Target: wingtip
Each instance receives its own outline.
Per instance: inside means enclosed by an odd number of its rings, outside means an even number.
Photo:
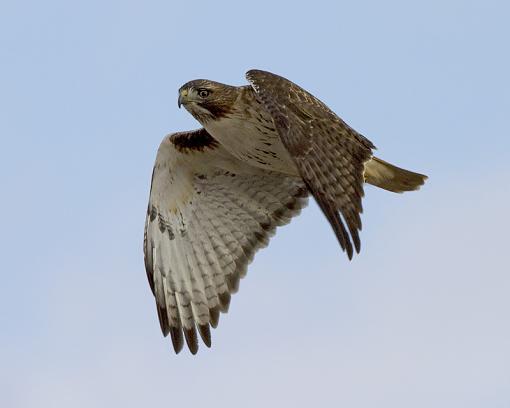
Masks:
[[[352,245],[348,245],[348,247],[346,249],[347,254],[349,261],[351,261],[353,257],[353,250]]]
[[[214,306],[216,307],[211,308],[209,312],[210,318],[210,325],[214,328],[216,328],[219,322],[220,309],[219,306]]]
[[[361,241],[358,234],[357,233],[354,239],[354,244],[356,253],[359,254],[361,249]]]
[[[199,346],[198,345],[198,341],[197,334],[195,326],[194,326],[189,329],[184,328],[184,335],[186,342],[187,345],[191,353],[191,354],[195,355],[198,351]]]
[[[230,306],[231,296],[229,292],[224,292],[219,295],[220,304],[220,308],[221,312],[225,313],[228,312],[229,306]]]
[[[183,341],[183,334],[181,328],[177,327],[171,327],[170,330],[172,345],[176,354],[179,354],[183,347],[184,342]]]
[[[198,330],[201,337],[205,345],[209,348],[211,347],[211,336],[209,324],[205,323],[207,324],[202,325],[198,325]]]
[[[354,254],[354,250],[350,235],[344,230],[344,234],[342,234],[342,238],[344,242],[344,246],[343,248],[346,252],[349,260],[352,260]],[[343,223],[342,226],[343,228]]]

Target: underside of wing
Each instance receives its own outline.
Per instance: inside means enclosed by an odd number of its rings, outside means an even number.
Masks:
[[[250,167],[227,153],[203,128],[197,131],[178,133],[165,138],[159,149],[154,170],[145,229],[144,245],[145,263],[150,285],[155,296],[161,328],[165,336],[170,333],[175,351],[180,352],[185,340],[193,355],[198,349],[198,332],[207,346],[211,345],[210,328],[218,325],[219,313],[228,311],[231,294],[237,291],[240,279],[246,274],[247,266],[258,249],[266,245],[277,227],[285,224],[307,204],[308,192],[301,179]]]
[[[280,137],[296,164],[304,181],[331,225],[341,246],[351,260],[353,253],[353,244],[358,253],[360,249],[359,232],[361,228],[360,214],[362,210],[364,164],[372,155],[373,144],[346,124],[324,104],[312,95],[287,79],[265,71],[251,70],[246,75],[266,110],[271,114]]]

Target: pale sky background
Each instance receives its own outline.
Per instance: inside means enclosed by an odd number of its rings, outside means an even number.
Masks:
[[[395,408],[510,407],[510,275],[508,242],[510,194],[510,7],[506,1],[315,1],[307,3],[267,1],[1,1],[0,6],[0,180],[1,184],[0,407],[262,407],[281,406],[304,407]],[[380,157],[431,176],[428,184],[419,192],[401,196],[367,187],[361,253],[350,263],[340,251],[333,234],[314,203],[276,236],[268,248],[259,253],[213,337],[213,348],[174,355],[169,340],[162,337],[143,265],[142,235],[150,177],[156,150],[165,133],[199,126],[187,112],[177,109],[177,89],[187,80],[203,77],[233,84],[245,84],[244,72],[251,68],[266,69],[285,76],[311,91],[378,146]]]

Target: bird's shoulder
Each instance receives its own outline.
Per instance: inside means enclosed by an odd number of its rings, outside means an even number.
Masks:
[[[173,133],[166,136],[161,143],[161,147],[166,148],[172,148],[181,153],[185,153],[204,152],[208,150],[214,150],[219,148],[219,144],[217,140],[212,137],[204,128],[201,128],[196,130],[179,132]]]

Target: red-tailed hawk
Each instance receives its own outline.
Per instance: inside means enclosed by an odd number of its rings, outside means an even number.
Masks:
[[[194,80],[180,87],[178,104],[183,106],[203,125],[201,129],[167,135],[159,147],[154,168],[144,235],[145,268],[154,297],[163,335],[170,334],[175,352],[182,350],[184,339],[193,355],[198,351],[197,329],[208,348],[211,344],[210,326],[217,327],[220,312],[227,312],[232,292],[236,292],[256,251],[267,244],[276,227],[285,225],[306,206],[309,193],[313,196],[332,227],[341,247],[351,260],[354,249],[359,253],[363,188],[363,181],[393,192],[416,190],[424,183],[426,176],[396,167],[373,156],[374,144],[351,128],[322,102],[289,80],[268,72],[252,70],[245,74],[251,85],[235,87],[207,80]]]

